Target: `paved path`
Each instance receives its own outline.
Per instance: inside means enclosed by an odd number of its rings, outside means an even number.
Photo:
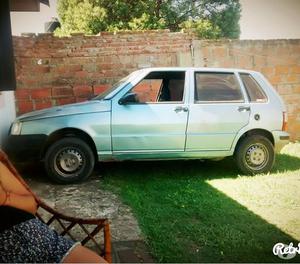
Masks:
[[[79,184],[61,185],[54,184],[44,177],[39,176],[44,173],[43,168],[31,168],[25,167],[23,174],[27,175],[24,177],[35,193],[51,206],[67,215],[84,218],[106,217],[110,220],[111,235],[112,239],[114,254],[114,262],[153,262],[147,251],[143,241],[142,235],[136,220],[133,215],[130,208],[122,203],[118,196],[109,191],[104,190],[101,177],[98,172],[85,182]]]

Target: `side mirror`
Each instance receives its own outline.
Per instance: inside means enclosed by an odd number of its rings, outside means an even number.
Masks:
[[[121,98],[118,102],[120,105],[125,105],[129,103],[135,103],[137,102],[136,98],[136,94],[134,93],[129,93],[127,94]]]

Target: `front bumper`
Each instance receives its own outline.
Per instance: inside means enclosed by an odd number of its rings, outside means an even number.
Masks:
[[[284,146],[289,143],[290,137],[289,133],[282,131],[273,131],[272,133],[274,138],[275,152],[278,153],[279,153]]]
[[[15,161],[16,162],[20,162],[37,161],[41,160],[42,154],[42,150],[44,149],[47,138],[47,135],[38,134],[36,135],[10,135],[4,143],[4,150],[11,160]]]

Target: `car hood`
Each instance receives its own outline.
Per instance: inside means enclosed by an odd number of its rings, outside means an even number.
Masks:
[[[106,100],[100,100],[102,101],[95,100],[91,100],[93,101],[89,101],[80,103],[71,104],[60,106],[50,108],[27,113],[18,117],[16,120],[19,121],[28,121],[47,118],[62,116],[70,115],[83,114],[99,112],[106,112],[111,110],[111,105],[110,101]]]

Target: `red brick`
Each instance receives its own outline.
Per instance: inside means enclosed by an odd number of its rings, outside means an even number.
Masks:
[[[43,88],[33,89],[31,92],[31,98],[34,99],[40,99],[51,98],[51,88],[50,88],[46,87],[48,88]]]
[[[73,73],[82,71],[82,65],[60,65],[54,68],[54,72],[60,73],[64,74],[62,73],[67,73],[71,72]]]
[[[73,89],[71,87],[67,86],[63,86],[61,87],[53,87],[52,90],[52,96],[53,98],[62,97],[66,97],[73,96]]]
[[[67,72],[67,67],[64,65],[60,65],[53,68],[54,73],[55,72],[62,74]]]
[[[281,82],[282,79],[281,76],[277,75],[272,76],[270,79],[269,77],[269,81],[270,81],[272,85],[275,85]]]
[[[86,97],[77,97],[76,100],[76,102],[82,102],[87,101],[88,98]]]
[[[75,77],[80,78],[84,78],[88,76],[88,72],[84,71],[79,71],[75,72]]]
[[[296,86],[293,88],[293,92],[299,94],[300,94],[300,85],[297,85],[299,86]]]
[[[296,74],[300,74],[300,65],[295,65],[297,66],[293,66],[291,69],[291,72]]]
[[[275,74],[280,74],[278,75],[283,74],[288,74],[289,70],[289,68],[290,67],[286,66],[279,65],[275,67]]]
[[[109,87],[109,85],[105,85],[107,84],[103,85],[97,85],[93,87],[93,90],[95,95],[100,94],[107,90]]]
[[[19,101],[18,104],[18,114],[21,114],[26,113],[32,111],[33,111],[33,105],[32,101]]]
[[[262,69],[262,73],[267,76],[271,76],[274,72],[274,67],[265,67],[263,68]]]
[[[219,48],[215,48],[213,51],[213,53],[216,59],[219,59],[226,56],[227,54],[227,49],[226,49],[222,47],[217,47]]]
[[[92,88],[91,86],[83,85],[78,85],[80,86],[75,86],[73,89],[75,97],[76,96],[87,96],[87,97],[92,94]]]
[[[49,100],[45,100],[47,101],[35,101],[35,109],[38,110],[47,108],[52,107],[52,102]]]
[[[36,73],[49,73],[50,71],[50,67],[48,66],[37,66],[39,67],[35,67],[33,71]]]
[[[26,99],[30,99],[30,94],[31,90],[29,89],[24,89],[18,88],[15,92],[15,96],[17,101],[19,100]]]
[[[75,103],[76,101],[75,97],[71,97],[67,98],[61,98],[56,100],[57,105],[62,105]]]
[[[81,71],[82,69],[82,65],[68,65],[67,68],[68,70],[74,72]]]
[[[289,83],[296,83],[300,80],[299,79],[297,75],[287,75],[286,78],[286,82]]]

